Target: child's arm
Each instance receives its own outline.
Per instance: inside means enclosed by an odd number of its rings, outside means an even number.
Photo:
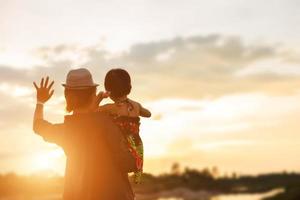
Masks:
[[[141,104],[139,104],[140,110],[140,115],[141,117],[145,117],[150,118],[151,117],[151,113],[148,109],[144,108]]]
[[[106,105],[99,106],[96,111],[99,112],[111,113],[111,105],[109,104],[104,104]]]
[[[98,93],[94,99],[92,105],[91,103],[92,110],[97,111],[99,111],[99,107],[102,107],[100,106],[99,106],[102,101],[104,98],[108,98],[109,96],[109,92],[102,92],[102,91]]]

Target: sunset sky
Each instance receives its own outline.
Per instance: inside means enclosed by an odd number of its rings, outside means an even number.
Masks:
[[[31,0],[1,0],[0,15],[0,173],[14,172],[22,174],[38,173],[42,171],[63,174],[65,161],[63,151],[55,145],[46,143],[31,130],[33,112],[35,105],[35,95],[32,81],[39,80],[41,76],[49,75],[55,82],[55,95],[45,106],[47,119],[53,122],[62,122],[65,111],[62,82],[70,68],[87,67],[93,74],[94,78],[100,85],[99,89],[103,91],[103,81],[105,74],[110,68],[119,67],[127,69],[132,76],[133,86],[131,98],[140,102],[152,111],[154,117],[142,120],[141,135],[145,145],[145,172],[161,173],[169,170],[172,163],[178,162],[183,166],[198,168],[217,166],[222,173],[238,172],[244,174],[289,171],[300,171],[300,25],[300,0],[230,0],[226,1],[214,0],[128,0],[124,1],[85,0],[53,0],[49,1]]]

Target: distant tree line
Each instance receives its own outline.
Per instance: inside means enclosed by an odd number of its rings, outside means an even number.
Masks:
[[[267,192],[271,190],[282,188],[285,192],[274,197],[266,199],[269,200],[300,200],[300,173],[289,173],[285,172],[279,173],[273,173],[255,176],[237,175],[237,173],[232,173],[231,175],[221,176],[220,177],[218,168],[214,167],[210,169],[206,168],[201,170],[186,168],[182,170],[177,162],[171,168],[171,172],[157,176],[154,176],[150,174],[144,174],[143,180],[143,184],[134,186],[137,192],[146,193],[162,191],[182,187],[194,190],[207,190],[212,192],[225,194],[248,193],[258,193]]]
[[[268,174],[253,176],[238,175],[233,173],[229,176],[220,176],[217,167],[210,168],[205,168],[200,170],[187,168],[182,169],[178,163],[175,163],[171,168],[169,173],[162,174],[155,176],[147,173],[143,174],[143,180],[141,184],[136,184],[132,183],[135,191],[142,194],[153,193],[180,188],[186,188],[192,190],[205,190],[221,194],[252,193],[257,193],[266,192],[275,189],[282,188],[285,192],[265,200],[300,200],[300,173],[289,173],[285,172]],[[22,195],[26,197],[31,197],[50,194],[57,194],[63,192],[63,177],[55,176],[50,177],[40,175],[26,176],[19,176],[15,174],[7,174],[5,175],[0,175],[0,197],[19,195]]]

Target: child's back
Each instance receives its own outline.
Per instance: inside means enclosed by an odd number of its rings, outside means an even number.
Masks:
[[[151,113],[147,109],[143,108],[141,104],[128,98],[126,98],[124,99],[118,100],[113,103],[104,105],[99,108],[100,110],[108,113],[115,116],[119,116],[136,117],[140,117],[138,116],[145,117],[151,117]]]
[[[131,82],[129,74],[125,70],[121,69],[113,69],[108,72],[105,78],[105,88],[109,93],[109,97],[115,102],[113,103],[99,106],[98,111],[105,112],[114,117],[114,121],[121,130],[124,135],[127,139],[128,143],[128,147],[136,160],[136,165],[138,170],[135,174],[135,181],[139,183],[142,174],[143,166],[143,144],[141,138],[139,134],[140,118],[138,117],[151,117],[151,112],[145,108],[139,103],[128,98],[127,97],[131,90]],[[102,98],[108,97],[103,95]]]

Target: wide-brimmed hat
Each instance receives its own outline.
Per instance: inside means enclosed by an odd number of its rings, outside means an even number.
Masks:
[[[97,87],[99,85],[94,83],[91,73],[87,69],[83,68],[79,68],[79,69],[70,70],[68,74],[67,73],[66,83],[62,84],[65,88],[72,89],[84,89],[93,87]]]

